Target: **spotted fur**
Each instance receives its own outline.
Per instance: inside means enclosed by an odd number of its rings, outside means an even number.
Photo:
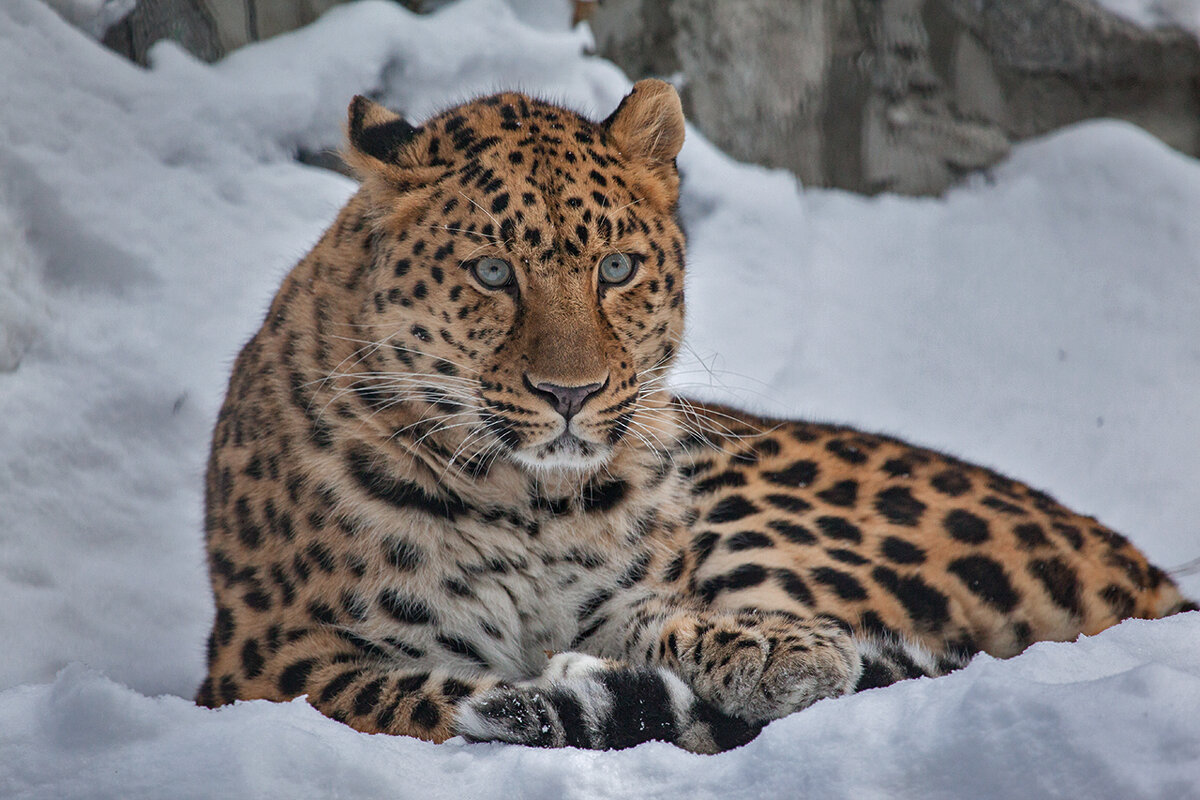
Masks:
[[[309,255],[285,279],[260,330],[238,356],[214,434],[207,478],[207,545],[216,609],[200,703],[211,707],[241,699],[306,697],[320,711],[358,729],[443,740],[452,735],[546,746],[623,747],[657,737],[703,753],[726,749],[751,739],[763,724],[827,697],[955,668],[979,650],[1006,657],[1038,639],[1070,639],[1132,616],[1155,617],[1194,607],[1120,535],[1021,483],[898,440],[829,425],[771,420],[672,397],[662,385],[684,329],[684,239],[675,217],[683,120],[674,90],[659,81],[642,81],[602,123],[514,92],[496,95],[448,110],[417,127],[360,96],[350,106],[348,159],[363,184]],[[599,269],[613,255],[631,271]]]

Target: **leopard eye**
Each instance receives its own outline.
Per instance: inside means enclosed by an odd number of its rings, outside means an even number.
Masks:
[[[494,257],[483,257],[474,262],[470,269],[475,278],[487,288],[496,289],[502,288],[512,283],[513,273],[511,265],[505,260]]]
[[[631,278],[636,268],[636,264],[633,256],[623,253],[612,253],[602,258],[599,264],[599,275],[601,283],[611,286],[619,285],[628,282]]]

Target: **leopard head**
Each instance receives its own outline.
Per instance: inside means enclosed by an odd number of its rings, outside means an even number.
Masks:
[[[675,160],[684,139],[684,120],[676,91],[663,81],[643,80],[601,123],[519,93],[496,94],[443,112],[417,127],[362,96],[350,105],[347,160],[363,180],[374,254],[356,322],[394,355],[396,404],[417,415],[421,436],[443,436],[458,458],[502,454],[525,468],[591,470],[605,464],[620,447],[666,447],[674,429],[663,381],[683,332],[683,236],[675,218],[679,184]]]

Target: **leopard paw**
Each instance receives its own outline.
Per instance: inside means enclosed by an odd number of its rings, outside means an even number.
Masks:
[[[714,753],[744,744],[755,737],[762,726],[725,714],[711,704],[699,699],[678,676],[662,668],[633,667],[578,653],[562,653],[553,657],[541,677],[515,685],[500,686],[464,700],[458,709],[456,732],[474,742],[497,741],[541,747],[576,747],[592,749],[622,749],[653,740],[667,741],[694,752]]]
[[[466,700],[459,705],[455,722],[455,732],[473,742],[497,741],[539,747],[562,747],[572,743],[565,724],[558,712],[549,692],[542,688],[530,686],[500,686]]]
[[[666,633],[668,649],[674,654],[674,666],[700,697],[709,701],[725,713],[756,722],[770,721],[801,709],[825,697],[838,696],[852,691],[863,667],[851,637],[835,625],[821,620],[799,620],[786,615],[717,615],[671,628]]]
[[[456,730],[470,741],[498,741],[541,747],[576,747],[592,749],[618,749],[654,739],[673,741],[678,733],[675,721],[693,696],[676,677],[661,670],[628,667],[617,662],[575,652],[554,654],[539,677],[513,685],[501,686],[467,699],[459,708]],[[641,717],[627,719],[630,704],[640,705]],[[675,681],[675,693],[666,690],[664,681]]]

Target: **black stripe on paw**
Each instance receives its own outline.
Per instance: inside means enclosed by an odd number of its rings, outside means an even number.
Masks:
[[[700,723],[706,727],[719,752],[739,747],[748,743],[758,736],[766,723],[752,723],[726,714],[710,703],[698,699],[692,704],[691,715]]]

